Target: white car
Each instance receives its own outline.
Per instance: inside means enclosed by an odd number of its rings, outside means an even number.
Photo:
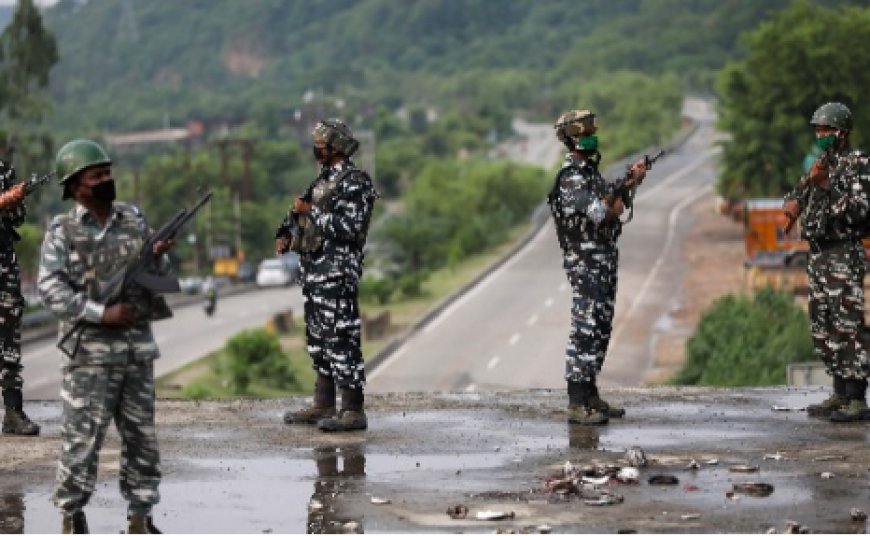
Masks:
[[[286,263],[276,257],[275,259],[267,259],[261,262],[257,270],[256,281],[257,285],[261,287],[272,286],[288,286],[294,282],[294,275]]]

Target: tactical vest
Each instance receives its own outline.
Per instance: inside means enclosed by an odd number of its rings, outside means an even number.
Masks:
[[[560,190],[562,178],[571,173],[583,175],[582,170],[575,164],[566,164],[559,171],[547,199],[553,218],[559,243],[563,251],[568,249],[571,244],[586,244],[595,243],[601,245],[614,245],[621,232],[621,224],[618,220],[608,223],[603,223],[595,226],[582,215],[575,216],[579,221],[577,225],[571,225],[565,216],[561,202]]]
[[[323,243],[323,235],[316,226],[306,215],[298,214],[291,211],[290,218],[295,222],[290,239],[290,250],[299,253],[313,253],[320,249]],[[327,180],[320,176],[313,182],[305,196],[310,198],[312,205],[325,212],[329,212],[332,208],[332,204],[338,184],[353,173],[366,174],[362,170],[355,168],[349,168],[338,173]]]
[[[80,221],[70,213],[59,215],[57,221],[63,229],[69,245],[70,277],[69,283],[76,292],[84,291],[89,300],[99,301],[100,287],[120,270],[124,269],[131,260],[136,257],[145,240],[136,224],[136,217],[131,209],[120,208],[121,217],[119,223],[125,230],[125,234],[137,237],[126,243],[109,245],[114,247],[98,249],[93,237],[81,227]],[[120,300],[134,305],[137,311],[137,318],[146,321],[162,320],[171,317],[172,313],[163,296],[155,294],[147,289],[134,285],[126,291]]]

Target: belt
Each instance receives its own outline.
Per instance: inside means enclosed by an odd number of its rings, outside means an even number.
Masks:
[[[857,239],[839,239],[835,240],[823,240],[809,241],[810,250],[816,254],[841,248],[845,246],[851,245],[857,242]]]

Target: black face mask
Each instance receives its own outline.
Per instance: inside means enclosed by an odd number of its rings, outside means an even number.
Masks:
[[[313,149],[313,153],[316,160],[324,165],[328,162],[330,156],[330,152],[329,148],[321,149],[314,145]]]
[[[99,201],[110,202],[114,201],[116,197],[115,180],[110,179],[99,183],[91,188],[91,194],[94,199]]]

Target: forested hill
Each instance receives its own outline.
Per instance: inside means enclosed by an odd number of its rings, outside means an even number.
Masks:
[[[790,3],[786,0],[609,0],[605,2],[594,0],[244,0],[62,0],[46,12],[46,24],[57,37],[61,60],[52,73],[52,91],[58,105],[52,122],[59,128],[110,130],[159,126],[167,116],[177,124],[189,117],[235,119],[248,117],[264,106],[290,109],[302,101],[304,92],[344,99],[352,109],[396,108],[405,103],[443,104],[462,100],[467,92],[485,93],[509,108],[533,108],[550,115],[572,94],[568,88],[606,71],[628,70],[657,75],[667,72],[677,73],[687,88],[711,89],[714,72],[728,60],[741,56],[738,35]],[[825,6],[848,2],[818,0]]]

